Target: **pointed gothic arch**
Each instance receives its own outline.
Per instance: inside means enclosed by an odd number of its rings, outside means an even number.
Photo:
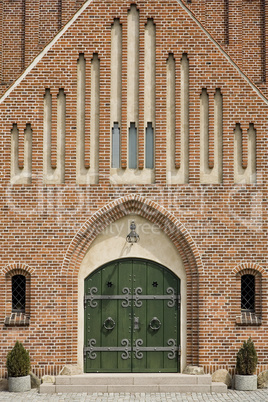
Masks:
[[[78,297],[78,276],[80,267],[85,256],[90,246],[97,236],[102,233],[107,226],[120,219],[129,215],[137,215],[158,226],[165,234],[177,250],[183,262],[186,274],[187,298],[187,323],[182,323],[187,326],[187,364],[198,364],[199,357],[198,348],[199,319],[198,308],[199,278],[199,273],[203,272],[202,262],[198,251],[193,240],[184,225],[179,222],[177,218],[157,203],[137,194],[124,196],[106,205],[85,222],[71,242],[64,259],[61,271],[63,281],[66,283],[66,335],[68,340],[68,334],[72,334],[71,340],[66,341],[66,363],[77,363],[77,354],[78,334],[77,327],[78,307],[77,303]]]

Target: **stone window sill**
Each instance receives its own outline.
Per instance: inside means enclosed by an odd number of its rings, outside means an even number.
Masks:
[[[247,312],[242,312],[241,315],[236,317],[236,325],[241,326],[260,326],[262,323],[262,321],[260,317],[257,317],[255,313]]]
[[[11,315],[5,318],[4,323],[5,326],[29,326],[30,324],[30,317],[28,316],[24,313],[11,313]]]

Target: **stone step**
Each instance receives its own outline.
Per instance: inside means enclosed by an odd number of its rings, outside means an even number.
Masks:
[[[210,375],[190,375],[175,373],[136,373],[93,373],[70,376],[56,376],[54,384],[48,383],[41,384],[40,389],[40,393],[103,393],[148,393],[171,392],[177,392],[182,393],[195,392],[208,393],[212,392],[223,393],[227,392],[227,386],[222,383],[212,383]]]
[[[166,373],[159,373],[151,374],[145,373],[141,374],[139,373],[135,374],[123,373],[119,374],[111,373],[93,373],[91,374],[85,374],[70,376],[57,376],[55,382],[56,385],[130,385],[197,385],[195,384],[211,385],[212,380],[210,375],[190,375],[175,373],[176,374]]]
[[[49,394],[58,393],[125,393],[163,393],[167,392],[186,393],[209,393],[213,392],[222,393],[226,393],[227,389],[226,385],[222,383],[213,383],[210,385],[199,384],[191,385],[192,384],[186,385],[145,385],[147,384],[141,385],[91,385],[56,385],[43,383],[40,387],[40,393],[45,393]]]

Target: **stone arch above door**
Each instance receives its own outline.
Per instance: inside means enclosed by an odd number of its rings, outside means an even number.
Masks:
[[[72,333],[72,341],[66,345],[66,363],[74,363],[77,345],[81,342],[74,334],[75,329],[80,307],[77,304],[79,288],[77,278],[81,276],[82,265],[95,240],[95,246],[105,234],[111,239],[115,239],[115,234],[107,229],[116,222],[120,224],[120,219],[126,218],[125,228],[122,227],[121,241],[125,242],[125,238],[129,230],[128,223],[132,218],[146,220],[150,227],[158,228],[166,239],[167,244],[177,253],[178,259],[183,264],[186,278],[185,284],[187,297],[187,317],[184,324],[186,325],[185,350],[186,355],[185,364],[198,364],[198,304],[199,272],[203,270],[200,256],[194,242],[184,226],[179,222],[177,218],[160,205],[139,195],[128,195],[108,204],[93,215],[81,228],[72,241],[66,254],[62,267],[62,278],[66,280],[66,286],[68,290],[66,320],[67,333]],[[130,246],[132,254],[125,254],[126,257],[132,256],[150,259],[166,266],[179,276],[178,272],[170,264],[158,259],[155,255],[146,253],[138,254],[136,246],[141,248],[142,239],[138,245]],[[117,247],[112,249],[117,250],[113,257],[109,254],[109,260],[125,257],[118,252],[119,247],[117,242]],[[147,235],[146,239],[154,243],[155,239]],[[102,246],[102,255],[105,255],[105,250]],[[78,349],[77,356],[81,354]],[[92,269],[97,269],[100,264]],[[155,250],[159,252],[157,246]]]

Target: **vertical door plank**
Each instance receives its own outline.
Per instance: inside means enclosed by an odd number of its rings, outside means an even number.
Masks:
[[[137,340],[142,339],[144,344],[141,346],[146,346],[146,335],[147,331],[146,324],[146,304],[142,300],[142,304],[139,308],[139,304],[135,306],[134,300],[133,303],[133,324],[136,317],[139,319],[139,329],[133,328],[133,341],[132,343],[134,347]],[[133,295],[138,287],[142,289],[142,294],[146,294],[146,262],[142,260],[133,260]],[[143,352],[143,356],[140,360],[138,357],[140,354],[136,355],[133,351],[132,356],[132,372],[141,372],[145,371],[147,364],[147,354]]]
[[[118,321],[117,312],[117,305],[119,301],[114,299],[110,300],[102,300],[102,310],[101,314],[102,316],[101,339],[101,346],[106,347],[110,347],[117,346]],[[110,264],[101,270],[102,274],[102,287],[101,291],[102,295],[117,295],[119,291],[118,286],[118,263],[115,262]],[[118,361],[117,356],[118,352],[106,351],[108,352],[101,352],[101,370],[110,371],[117,371],[119,367],[118,366]],[[105,329],[104,324],[105,320],[107,320],[106,327],[110,327],[113,325],[107,321],[110,316],[115,322],[115,328],[110,330]]]
[[[170,339],[174,339],[176,342],[176,347],[178,344],[178,331],[179,327],[178,312],[178,306],[176,302],[173,307],[169,307],[168,302],[169,301],[165,301],[164,306],[164,315],[165,319],[164,334],[164,346],[168,346],[167,342]],[[167,289],[171,287],[175,290],[175,294],[178,294],[178,280],[169,270],[165,270],[163,275],[164,283],[164,294],[167,294]],[[177,351],[174,359],[168,359],[168,353],[164,353],[164,366],[166,370],[178,372],[178,360],[179,362]]]
[[[123,300],[119,300],[117,305],[118,309],[117,318],[118,316],[118,338],[117,343],[120,347],[122,339],[128,339],[130,347],[132,340],[132,300],[130,300],[130,304],[128,307],[124,307],[125,303],[122,304]],[[119,294],[122,294],[124,288],[129,288],[130,292],[132,292],[132,262],[127,259],[119,262],[118,281],[118,290]],[[122,359],[122,352],[120,352],[117,357],[118,361],[118,366],[120,369],[120,371],[131,372],[131,352],[128,359]]]
[[[85,345],[88,346],[89,339],[96,339],[96,345],[100,345],[101,341],[101,328],[102,324],[101,319],[101,313],[102,307],[100,301],[97,301],[97,307],[90,307],[87,301],[85,312]],[[94,287],[98,289],[96,294],[101,294],[101,271],[99,271],[90,277],[85,280],[85,295],[89,294],[89,289]],[[86,356],[85,366],[84,368],[85,372],[93,372],[99,370],[101,363],[100,353],[97,353],[96,359],[91,359]]]

